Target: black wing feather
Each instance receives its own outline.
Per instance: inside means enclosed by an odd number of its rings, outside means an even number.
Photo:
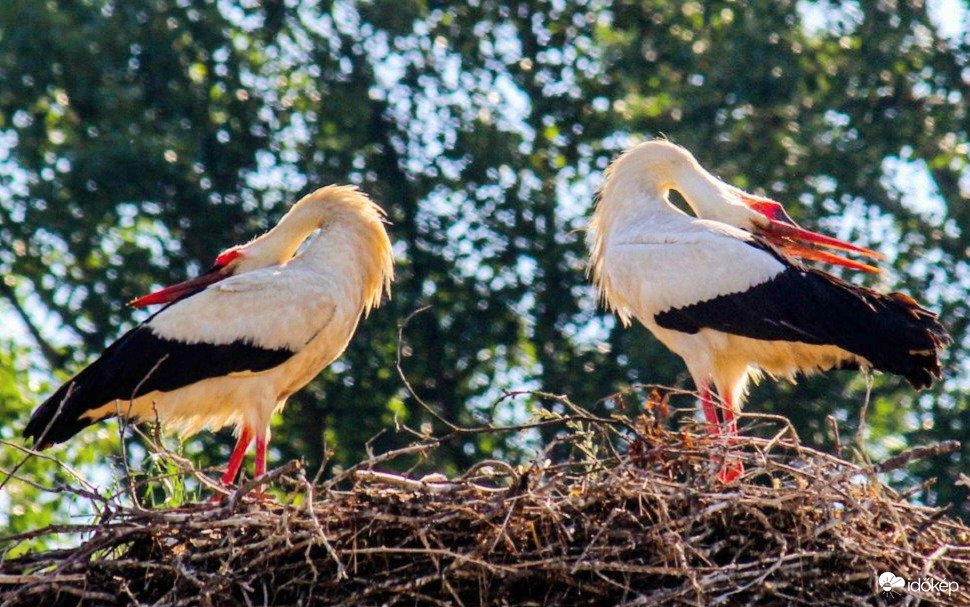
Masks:
[[[36,447],[41,449],[66,440],[96,420],[82,418],[85,412],[98,408],[117,399],[128,400],[157,390],[163,392],[172,391],[205,379],[246,371],[258,372],[278,366],[295,354],[292,350],[265,348],[241,341],[228,344],[188,343],[159,337],[146,325],[142,324],[124,335],[108,347],[99,358],[62,386],[34,412],[24,431],[25,436],[34,439]]]
[[[870,289],[853,285],[824,272],[804,267],[783,255],[763,241],[753,240],[750,244],[771,254],[787,267],[774,277],[743,292],[720,296],[684,307],[670,309],[655,315],[655,321],[662,327],[692,334],[707,328],[756,339],[790,341],[818,345],[834,345],[865,359],[876,369],[903,376],[916,388],[928,387],[940,374],[939,350],[951,340],[935,314],[923,308],[912,298],[901,293],[881,294]]]

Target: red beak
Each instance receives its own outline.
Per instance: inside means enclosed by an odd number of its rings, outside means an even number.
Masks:
[[[167,287],[130,301],[129,305],[135,307],[145,307],[150,305],[168,303],[187,296],[212,284],[230,276],[233,272],[229,271],[227,266],[243,254],[239,247],[234,247],[223,252],[217,257],[213,266],[210,270],[195,278]]]
[[[874,273],[881,272],[879,268],[868,264],[852,260],[815,248],[815,246],[852,252],[876,260],[881,260],[885,257],[879,252],[807,230],[797,225],[778,202],[765,198],[740,193],[741,200],[750,207],[764,215],[770,222],[763,230],[764,235],[785,252],[794,256],[841,266],[856,270]]]
[[[229,276],[224,270],[224,266],[217,265],[204,274],[188,280],[153,292],[147,295],[136,298],[129,302],[130,307],[145,307],[150,305],[168,303],[189,295]]]

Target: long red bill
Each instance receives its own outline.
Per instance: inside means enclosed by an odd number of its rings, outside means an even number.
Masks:
[[[885,257],[879,252],[805,229],[793,221],[780,203],[766,198],[751,195],[738,190],[740,197],[748,206],[764,215],[770,222],[763,230],[765,235],[769,238],[785,252],[798,257],[846,267],[855,270],[876,273],[882,271],[875,266],[851,260],[813,247],[817,246],[851,252],[876,260],[881,260]]]
[[[151,305],[171,302],[191,294],[227,277],[223,266],[217,266],[197,277],[188,280],[153,292],[147,295],[139,297],[129,302],[130,307],[145,307]]]
[[[807,230],[796,225],[790,225],[786,223],[771,221],[766,231],[769,235],[817,245],[829,248],[853,252],[875,260],[881,260],[885,257],[879,252],[834,238]]]
[[[881,271],[878,267],[841,257],[825,251],[791,242],[784,242],[779,245],[785,253],[805,259],[838,265],[854,270],[872,273],[880,273]]]

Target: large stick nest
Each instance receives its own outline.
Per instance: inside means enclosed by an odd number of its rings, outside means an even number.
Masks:
[[[395,454],[373,457],[324,484],[313,485],[294,461],[261,479],[284,491],[278,499],[255,499],[252,481],[217,503],[201,503],[173,509],[154,510],[118,505],[105,507],[97,524],[53,528],[4,539],[8,541],[71,532],[84,538],[78,547],[29,554],[0,562],[0,603],[5,606],[82,605],[601,605],[688,606],[715,605],[970,605],[970,529],[946,517],[944,510],[913,504],[875,477],[923,456],[954,450],[950,443],[918,449],[878,464],[857,464],[801,446],[793,431],[784,427],[772,438],[744,437],[731,447],[693,433],[666,431],[646,415],[632,424],[618,416],[604,420],[574,409],[575,414],[541,422],[563,424],[563,431],[532,465],[514,468],[501,462],[483,462],[456,479],[435,475],[418,478],[379,472]],[[960,584],[955,592],[897,590],[894,596],[877,590],[876,579],[884,570],[908,580],[931,578]],[[728,448],[743,459],[747,471],[741,481],[725,486],[714,477]],[[430,438],[401,451],[409,456],[433,450],[440,441]]]

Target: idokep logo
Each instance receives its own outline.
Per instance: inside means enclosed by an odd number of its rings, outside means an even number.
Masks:
[[[878,586],[881,591],[885,593],[894,594],[897,590],[901,592],[905,584],[905,580],[888,571],[880,574],[878,578]]]
[[[956,581],[938,580],[930,577],[911,580],[907,583],[903,578],[887,571],[880,574],[877,581],[878,591],[894,596],[898,592],[908,592],[914,594],[931,594],[940,593],[949,596],[953,593],[959,591],[959,585]]]

